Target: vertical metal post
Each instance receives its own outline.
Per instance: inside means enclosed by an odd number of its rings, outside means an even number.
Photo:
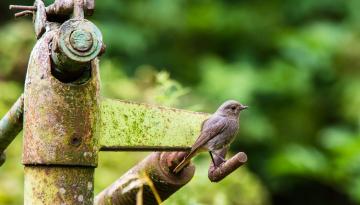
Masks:
[[[63,82],[52,74],[57,64],[52,63],[50,46],[54,39],[63,40],[58,35],[59,28],[52,31],[46,32],[37,43],[32,52],[29,63],[25,85],[24,100],[24,139],[23,162],[25,166],[25,204],[33,205],[52,204],[93,204],[93,177],[94,169],[97,165],[98,142],[96,133],[99,113],[99,84],[98,61],[90,59],[89,66],[84,68],[78,78],[70,82]],[[72,65],[66,64],[67,65],[70,70]],[[79,37],[78,41],[83,40]]]
[[[93,178],[94,168],[88,167],[44,166],[25,166],[24,205],[44,205],[42,204],[50,205],[74,205],[78,204],[87,205],[93,204],[93,186],[94,176]]]

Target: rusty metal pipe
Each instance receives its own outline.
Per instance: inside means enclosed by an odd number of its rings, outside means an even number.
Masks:
[[[228,151],[229,147],[226,147],[222,149],[217,151],[213,154],[215,165],[211,162],[208,172],[208,178],[213,182],[217,182],[223,179],[234,171],[241,166],[246,163],[247,159],[247,155],[243,152],[240,152],[231,158],[224,162],[223,161],[225,158]],[[168,167],[172,170],[187,156],[188,152],[173,152],[171,157],[169,157],[170,161],[168,161]]]
[[[26,10],[35,11],[37,10],[36,6],[32,6],[16,5],[10,5],[9,8],[11,10]]]
[[[35,12],[28,10],[24,10],[26,11],[22,11],[14,14],[15,18],[19,18],[25,16],[33,15],[34,13]]]
[[[4,153],[3,152],[19,133],[22,130],[23,126],[23,118],[24,98],[22,94],[15,103],[3,118],[1,119],[0,124],[0,153]]]
[[[163,201],[177,191],[191,180],[195,171],[195,167],[191,165],[183,169],[180,173],[176,174],[173,173],[171,167],[175,163],[181,161],[184,156],[179,152],[154,152],[137,165],[130,170],[110,186],[97,195],[94,205],[136,205],[137,195],[139,191],[142,192],[142,201],[144,205],[157,205],[156,194],[160,197],[161,201]],[[156,191],[152,190],[146,179],[150,179]]]
[[[217,182],[223,179],[234,171],[241,166],[246,163],[247,159],[247,155],[243,152],[239,152],[234,156],[223,163],[220,163],[222,164],[215,166],[212,162],[211,164],[208,171],[208,178],[213,182]],[[215,163],[218,164],[219,158],[220,157],[214,156]],[[225,154],[219,155],[224,158],[226,154],[226,151]]]

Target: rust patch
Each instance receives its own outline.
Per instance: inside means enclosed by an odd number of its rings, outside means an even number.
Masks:
[[[25,112],[24,121],[24,140],[23,163],[27,165],[36,164],[71,165],[97,166],[97,140],[96,131],[99,108],[99,86],[98,59],[93,60],[91,66],[91,78],[86,82],[80,85],[68,83],[63,83],[56,79],[51,73],[51,62],[50,57],[49,44],[57,31],[51,31],[44,34],[35,46],[30,57],[25,89],[25,103],[24,108]]]
[[[143,203],[149,205],[158,204],[153,191],[142,177],[145,175],[150,179],[162,201],[166,199],[177,191],[191,180],[195,171],[195,167],[191,165],[186,168],[179,174],[173,174],[168,167],[168,162],[174,160],[180,161],[183,156],[174,154],[180,158],[178,160],[173,153],[154,152],[130,170],[106,189],[96,196],[94,204],[97,205],[120,204],[135,205],[137,197],[136,196],[140,188],[143,187]]]
[[[93,186],[89,190],[88,183],[89,181],[93,181],[94,168],[90,167],[66,167],[58,166],[54,167],[42,166],[25,166],[25,188],[24,205],[30,204],[29,205],[51,204],[92,205],[93,203]]]

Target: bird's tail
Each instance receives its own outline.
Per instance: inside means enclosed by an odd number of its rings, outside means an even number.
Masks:
[[[181,171],[191,160],[193,156],[196,156],[194,155],[198,152],[194,151],[191,151],[177,166],[173,171],[175,173],[177,173]]]

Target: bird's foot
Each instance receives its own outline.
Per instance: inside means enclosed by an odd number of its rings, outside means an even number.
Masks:
[[[226,160],[226,159],[219,155],[214,152],[214,155],[220,159],[221,160],[221,164],[227,161]]]
[[[222,164],[226,162],[226,160],[221,156],[217,154],[216,153],[216,152],[209,151],[210,157],[211,155],[212,162],[214,166],[214,167],[218,167]],[[214,159],[213,153],[216,157],[216,159]]]

